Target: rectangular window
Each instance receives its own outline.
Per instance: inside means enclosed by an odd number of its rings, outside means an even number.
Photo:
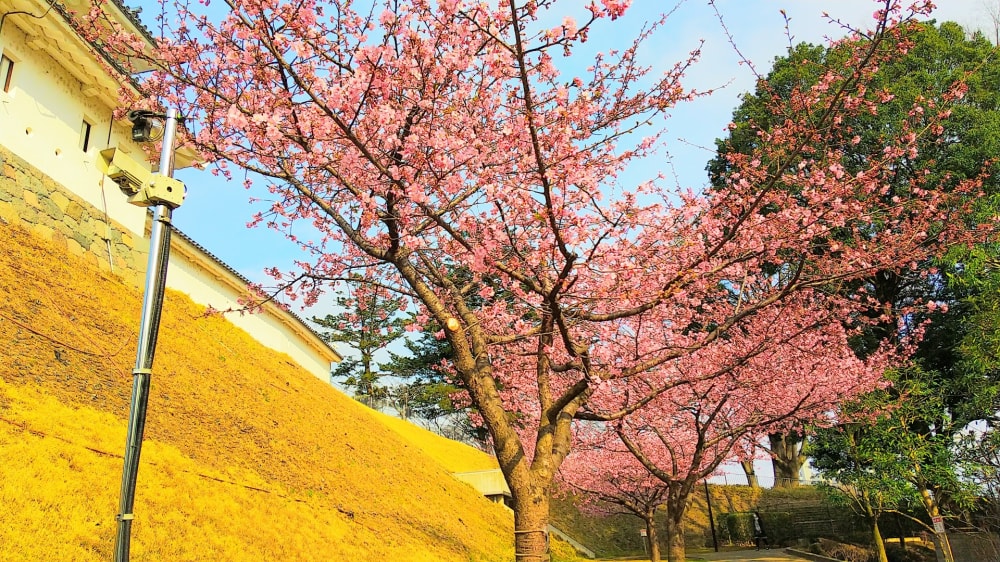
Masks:
[[[80,133],[80,146],[83,152],[87,152],[89,148],[90,139],[92,130],[92,124],[85,119],[82,122],[81,132]]]
[[[13,70],[14,62],[6,55],[0,55],[0,85],[1,83],[3,92],[9,92]]]

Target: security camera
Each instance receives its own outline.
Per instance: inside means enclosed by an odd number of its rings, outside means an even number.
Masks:
[[[131,158],[116,148],[111,148],[100,151],[96,163],[99,171],[115,181],[126,195],[135,195],[151,177],[152,172],[144,167],[141,163]]]
[[[149,180],[144,184],[141,192],[130,198],[128,202],[141,206],[149,206],[163,204],[173,208],[179,207],[183,202],[186,195],[186,186],[179,180],[163,174],[153,174]]]
[[[155,115],[155,113],[151,111],[147,110],[130,110],[127,114],[128,120],[134,123],[139,120],[150,117]]]
[[[152,128],[153,124],[151,118],[157,116],[154,112],[143,110],[133,110],[128,112],[127,117],[133,124],[131,135],[134,142],[147,142],[152,140]]]
[[[96,162],[98,170],[117,183],[122,191],[129,197],[129,202],[138,206],[146,207],[163,204],[175,209],[182,204],[186,194],[186,189],[183,182],[163,174],[154,174],[136,161],[114,147],[100,151]]]

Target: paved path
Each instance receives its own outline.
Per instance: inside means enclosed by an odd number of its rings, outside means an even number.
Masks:
[[[749,550],[718,552],[708,552],[688,553],[686,559],[691,562],[701,561],[722,562],[813,562],[809,559],[787,553],[782,549],[776,548],[762,551]],[[634,561],[640,561],[649,559],[640,557],[627,559]],[[626,559],[608,560],[602,562],[621,562]],[[667,560],[664,552],[662,558],[663,562]]]
[[[717,553],[713,552],[705,553],[690,554],[687,558],[691,560],[701,559],[716,562],[809,562],[808,559],[789,554],[782,549],[771,549],[762,551],[750,550],[721,552]]]

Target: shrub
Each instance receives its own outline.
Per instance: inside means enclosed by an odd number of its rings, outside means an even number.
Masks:
[[[725,530],[729,540],[735,544],[752,544],[754,535],[752,521],[752,514],[745,512],[741,513],[725,513],[720,516],[723,520],[721,525]]]
[[[571,545],[555,536],[550,534],[550,558],[551,562],[584,562],[584,560]]]

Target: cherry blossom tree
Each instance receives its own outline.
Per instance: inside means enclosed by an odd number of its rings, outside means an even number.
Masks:
[[[669,486],[643,466],[616,436],[614,432],[602,426],[585,425],[577,428],[573,452],[569,455],[559,471],[559,483],[563,488],[576,494],[580,501],[578,505],[583,511],[597,515],[627,514],[640,518],[644,524],[648,546],[648,554],[650,562],[659,562],[661,558],[655,515],[668,498]]]
[[[668,560],[682,562],[685,558],[683,522],[691,495],[701,481],[713,474],[721,463],[732,459],[748,439],[810,423],[824,423],[832,409],[843,399],[867,391],[880,384],[879,375],[897,354],[889,352],[859,360],[850,346],[848,334],[832,314],[823,315],[814,303],[808,322],[803,323],[805,307],[792,296],[784,304],[761,311],[742,329],[730,332],[718,349],[705,348],[661,367],[643,377],[610,380],[597,391],[578,417],[606,421],[608,461],[599,466],[608,483],[631,477],[633,466],[620,458],[622,449],[629,452],[662,486],[645,483],[645,488],[659,491],[658,501],[663,505]],[[587,467],[577,468],[576,463],[592,464],[594,454],[578,456],[572,452],[565,462],[564,474],[579,475]],[[666,392],[650,392],[654,387],[670,387]],[[613,490],[599,489],[607,497]],[[605,413],[596,413],[595,408],[605,408]],[[719,357],[702,356],[721,352]]]
[[[873,271],[903,267],[971,234],[949,223],[969,185],[943,194],[914,181],[911,198],[887,202],[876,196],[895,167],[946,114],[945,108],[918,100],[903,134],[891,140],[858,173],[844,174],[838,149],[851,135],[835,126],[848,114],[876,111],[883,100],[866,85],[879,64],[907,48],[900,29],[927,1],[907,12],[893,0],[879,2],[873,29],[847,46],[849,57],[796,97],[787,120],[762,133],[758,154],[733,155],[727,189],[705,194],[669,188],[656,180],[630,185],[619,179],[630,164],[658,155],[666,113],[699,93],[684,88],[680,80],[698,53],[657,75],[640,61],[641,47],[662,28],[662,20],[645,26],[614,50],[589,56],[580,45],[594,32],[628,34],[615,23],[628,7],[628,0],[561,2],[557,0],[326,0],[223,0],[223,16],[212,20],[201,5],[180,0],[160,24],[165,38],[154,52],[128,51],[137,42],[115,36],[104,45],[156,69],[142,79],[147,103],[178,106],[193,124],[190,142],[225,174],[237,167],[268,179],[274,202],[253,221],[288,233],[310,253],[294,271],[275,273],[286,293],[313,304],[333,285],[359,271],[409,301],[421,319],[436,321],[453,348],[454,370],[488,431],[512,493],[518,561],[543,560],[549,499],[555,474],[572,447],[571,424],[602,388],[618,380],[643,382],[644,399],[630,395],[630,410],[696,378],[712,378],[780,344],[759,338],[731,345],[781,309],[804,328],[831,311],[845,317],[871,302],[824,289]],[[314,240],[298,240],[290,228],[303,222],[317,231]],[[474,291],[483,301],[475,309],[466,303]],[[868,228],[875,220],[893,228]]]

